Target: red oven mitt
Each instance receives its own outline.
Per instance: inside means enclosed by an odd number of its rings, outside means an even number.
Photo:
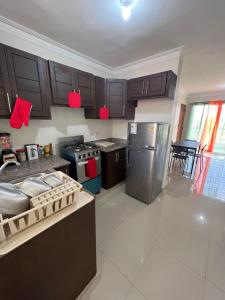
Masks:
[[[105,119],[103,120],[109,119],[109,111],[108,107],[104,106],[100,108],[99,111],[99,115],[100,119]]]
[[[96,162],[95,158],[91,158],[91,160],[90,158],[85,166],[86,176],[92,179],[97,177],[97,169]]]
[[[21,98],[17,98],[16,101],[11,117],[9,122],[10,122],[11,127],[18,129],[20,129],[24,123],[25,126],[28,126],[30,118],[30,114],[32,106],[33,105],[29,102]]]
[[[75,92],[69,92],[68,95],[68,105],[69,107],[80,108],[81,106],[81,97],[79,93]]]

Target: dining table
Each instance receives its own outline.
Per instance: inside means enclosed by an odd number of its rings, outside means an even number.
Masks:
[[[191,150],[193,153],[193,158],[191,168],[191,175],[193,172],[194,164],[197,152],[198,152],[200,146],[200,142],[193,140],[189,140],[185,139],[183,140],[179,140],[171,144],[172,148],[174,146],[179,147],[183,149],[185,148],[187,151],[187,152]]]

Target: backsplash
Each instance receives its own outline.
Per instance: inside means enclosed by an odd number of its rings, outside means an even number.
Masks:
[[[7,132],[11,133],[11,140],[13,145],[13,149],[23,147],[24,144],[35,143],[43,145],[50,143],[52,143],[53,147],[53,153],[56,154],[58,153],[58,148],[57,146],[59,138],[67,136],[84,135],[85,141],[108,138],[112,136],[112,120],[88,120],[84,118],[84,114],[83,109],[74,109],[63,107],[52,107],[51,110],[52,116],[52,120],[30,120],[29,127],[24,127],[24,126],[20,129],[15,129],[11,128],[9,124],[9,120],[0,120],[0,132]]]

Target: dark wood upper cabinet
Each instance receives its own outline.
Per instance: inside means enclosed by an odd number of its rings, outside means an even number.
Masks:
[[[53,105],[57,105],[68,106],[68,93],[72,91],[80,92],[81,96],[81,107],[88,108],[95,108],[95,86],[94,75],[83,71],[51,61],[49,61],[49,65],[51,81],[52,92],[53,98]]]
[[[162,97],[166,95],[166,86],[167,76],[167,72],[162,72],[164,73],[160,73],[148,76],[145,79],[144,95],[151,98],[154,97]]]
[[[77,70],[76,74],[77,88],[79,90],[81,95],[81,99],[82,107],[87,108],[95,108],[96,105],[95,100],[95,79],[94,75],[83,71]]]
[[[138,78],[132,79],[128,81],[128,101],[132,101],[140,99],[163,98],[169,98],[173,99],[176,86],[176,82],[177,76],[171,71],[165,71],[167,72],[163,72],[151,75]]]
[[[134,119],[135,109],[137,104],[135,101],[128,103],[127,100],[127,81],[122,79],[106,79],[95,76],[95,97],[96,103],[94,109],[85,109],[85,118],[90,119],[99,119],[99,108],[105,105],[109,108],[109,117],[112,119],[118,119],[116,118],[125,119]]]
[[[25,52],[20,50],[5,46],[4,48],[5,52],[9,76],[12,97],[10,100],[14,103],[17,96],[27,100],[32,103],[31,117],[34,118],[48,119],[51,118],[50,112],[51,98],[51,94],[49,78],[48,70],[47,61],[39,57]]]
[[[95,76],[95,107],[90,109],[85,109],[84,111],[86,120],[87,119],[99,119],[99,110],[101,106],[107,105],[106,92],[106,79],[101,77]]]
[[[51,82],[52,94],[52,101],[53,105],[60,105],[67,106],[68,104],[68,93],[74,90],[77,90],[77,86],[74,69],[70,67],[51,61],[49,61],[49,66]]]
[[[144,83],[145,77],[139,77],[141,78],[130,79],[128,82],[128,100],[138,99],[142,97],[144,94]]]
[[[125,116],[125,112],[127,99],[127,82],[126,80],[116,79],[108,79],[107,82],[107,98],[109,110],[109,114],[110,118],[122,118]]]
[[[0,117],[9,117],[11,112],[12,107],[12,103],[10,102],[11,96],[11,91],[10,86],[8,73],[5,55],[4,50],[4,48],[2,44],[0,44]]]

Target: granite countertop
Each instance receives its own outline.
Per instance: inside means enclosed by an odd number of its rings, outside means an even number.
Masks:
[[[116,143],[112,146],[106,147],[100,147],[102,152],[109,153],[107,152],[112,152],[117,150],[122,149],[127,147],[127,140],[123,139],[113,138],[108,138],[104,139],[98,140],[93,141],[93,143],[105,141],[110,142]]]
[[[41,173],[54,171],[55,167],[56,169],[58,168],[66,166],[70,164],[71,163],[57,156],[53,155],[50,156],[41,158],[31,161],[26,161],[21,163],[20,166],[12,165],[6,167],[3,172],[0,176],[0,182],[6,182],[22,177],[31,175],[37,173]]]

